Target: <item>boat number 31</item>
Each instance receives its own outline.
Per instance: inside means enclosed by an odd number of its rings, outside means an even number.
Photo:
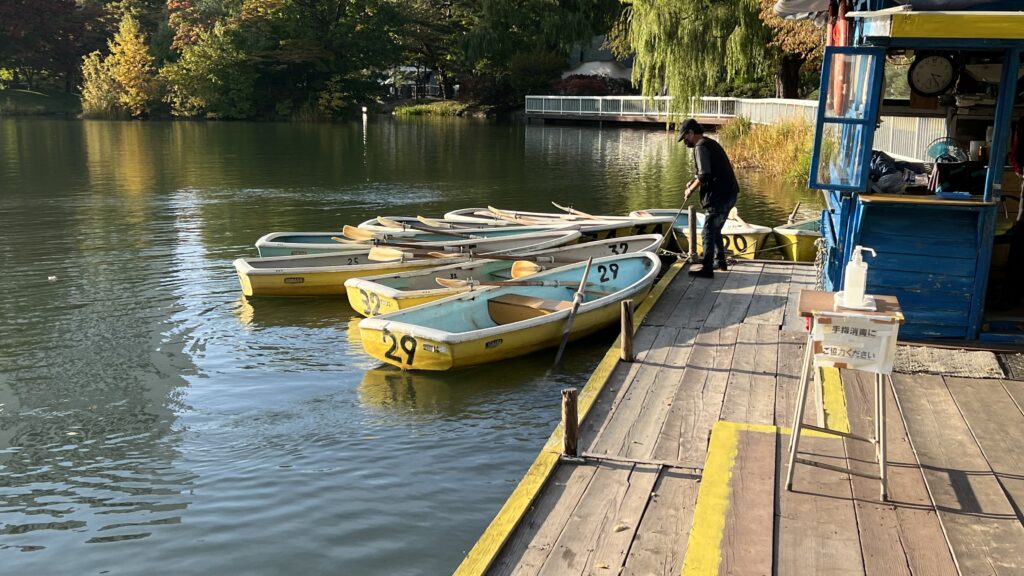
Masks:
[[[383,330],[383,341],[390,346],[384,355],[386,358],[395,362],[412,365],[413,363],[418,343],[416,339],[409,335],[404,335],[399,338],[388,330]],[[405,359],[401,358],[398,353],[399,351],[404,352]]]

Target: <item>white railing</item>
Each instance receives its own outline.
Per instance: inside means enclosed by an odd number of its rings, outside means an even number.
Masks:
[[[643,117],[661,121],[672,120],[669,111],[672,97],[612,96],[526,96],[526,113],[572,117]],[[771,124],[790,119],[802,119],[814,125],[817,113],[817,102],[812,100],[782,99],[772,98],[758,99],[705,96],[691,100],[690,113],[675,113],[676,117],[687,115],[702,118],[724,118],[744,117],[756,124]],[[945,119],[932,117],[883,116],[874,138],[875,147],[893,155],[909,159],[925,160],[925,149],[933,140],[946,134]]]

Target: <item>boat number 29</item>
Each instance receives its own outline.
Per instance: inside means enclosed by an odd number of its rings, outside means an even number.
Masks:
[[[384,356],[393,361],[409,365],[413,364],[414,359],[417,346],[417,340],[413,337],[409,335],[405,335],[400,338],[385,329],[383,335],[384,342],[390,345]],[[405,359],[402,359],[398,354],[399,350],[405,354]]]
[[[623,242],[621,243],[607,245],[613,254],[617,255],[626,254],[629,248],[628,243]]]
[[[617,278],[619,268],[619,264],[612,263],[607,266],[603,265],[599,265],[597,268],[600,278],[600,282],[604,283]],[[612,273],[610,277],[608,276],[609,272]]]
[[[364,312],[366,316],[373,316],[379,314],[381,303],[379,295],[375,293],[369,293],[361,289],[359,291],[362,301]]]

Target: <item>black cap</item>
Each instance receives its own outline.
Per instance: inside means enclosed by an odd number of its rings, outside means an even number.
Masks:
[[[680,125],[680,135],[677,141],[682,141],[684,135],[688,130],[698,134],[704,134],[704,129],[698,121],[693,118],[686,118]]]

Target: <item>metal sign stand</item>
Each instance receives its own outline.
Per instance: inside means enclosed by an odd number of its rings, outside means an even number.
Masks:
[[[892,386],[891,374],[899,325],[904,319],[895,297],[878,296],[878,311],[835,310],[831,293],[803,290],[800,295],[799,311],[802,316],[811,318],[813,325],[809,333],[802,367],[790,441],[786,489],[791,492],[796,463],[879,480],[881,484],[880,496],[882,501],[887,501],[887,466],[885,396],[886,385]],[[875,377],[874,406],[875,429],[873,438],[802,423],[810,380],[809,373],[812,366],[816,369],[820,367],[833,367],[873,372]],[[801,432],[806,429],[875,444],[875,454],[879,469],[877,474],[858,471],[797,456]]]

